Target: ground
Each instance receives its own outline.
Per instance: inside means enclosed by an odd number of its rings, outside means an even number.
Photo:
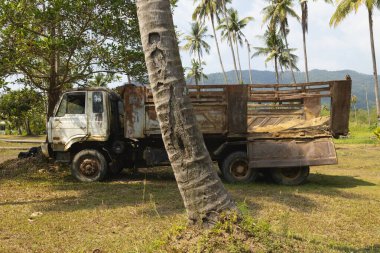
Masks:
[[[121,175],[100,183],[80,183],[74,180],[65,167],[49,167],[35,160],[22,163],[7,160],[16,157],[19,150],[0,150],[0,229],[0,252],[92,252],[98,250],[102,252],[159,252],[158,246],[167,232],[186,224],[186,213],[173,176],[169,168],[161,168],[156,171],[149,168],[133,175],[125,171]],[[373,139],[367,144],[346,144],[358,142],[340,140],[337,145],[339,164],[334,166],[313,167],[307,184],[295,187],[278,186],[262,180],[254,184],[242,185],[225,185],[239,203],[245,203],[249,215],[262,223],[267,224],[272,234],[289,244],[286,252],[380,252],[380,165],[378,161],[380,147]],[[292,249],[289,243],[295,240],[303,243],[302,247]],[[0,146],[16,146],[0,141]],[[23,144],[18,146],[25,147],[32,144]],[[5,170],[5,167],[14,169],[13,171]]]

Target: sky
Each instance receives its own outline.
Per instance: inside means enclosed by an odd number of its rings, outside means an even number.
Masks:
[[[370,45],[368,19],[368,14],[365,7],[361,7],[357,13],[352,13],[335,28],[329,26],[329,21],[335,9],[334,6],[327,4],[323,1],[309,1],[309,32],[307,36],[307,43],[309,70],[316,69],[331,70],[329,71],[351,69],[362,73],[369,74],[373,74]],[[257,47],[263,46],[262,42],[258,36],[263,35],[266,27],[262,25],[262,9],[266,6],[267,2],[263,0],[233,0],[230,6],[238,10],[240,19],[249,16],[253,17],[254,21],[248,24],[244,31],[243,31],[252,46]],[[193,0],[180,0],[177,7],[174,12],[174,22],[183,33],[188,34],[190,31],[191,17],[194,7]],[[299,58],[298,67],[303,72],[304,66],[302,36],[302,30],[301,26],[295,19],[289,18],[289,24],[290,32],[288,36],[289,48],[297,48],[296,54]],[[221,71],[214,39],[210,38],[208,42],[211,47],[211,51],[209,55],[205,55],[203,60],[206,62],[205,73],[213,73]],[[380,13],[377,9],[374,13],[374,27],[375,47],[377,47],[377,58],[380,62]],[[231,53],[225,41],[221,46],[222,58],[226,70],[233,70],[233,63]],[[252,68],[256,70],[268,70],[272,71],[274,67],[272,63],[265,64],[263,57],[256,57],[251,60]],[[242,69],[248,69],[248,53],[246,48],[240,48],[240,56],[242,65]],[[184,67],[190,67],[191,58],[188,52],[181,50],[181,56]],[[301,9],[299,4],[295,4],[294,8],[300,16],[301,14]],[[210,26],[208,30],[211,36],[212,31]]]

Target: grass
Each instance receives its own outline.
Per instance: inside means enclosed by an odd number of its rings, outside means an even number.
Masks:
[[[186,222],[186,214],[173,176],[169,170],[164,168],[158,171],[144,171],[134,175],[125,172],[119,177],[100,183],[77,183],[65,168],[51,169],[43,166],[34,171],[27,166],[20,169],[23,173],[11,174],[0,174],[0,239],[0,252],[91,252],[98,248],[104,252],[156,252],[156,240],[161,240],[163,235],[174,226],[178,226]],[[247,203],[249,215],[268,224],[272,233],[279,236],[291,246],[294,240],[302,242],[302,249],[293,249],[286,252],[380,252],[380,166],[378,162],[380,147],[375,145],[361,144],[338,144],[337,149],[340,160],[339,165],[313,168],[308,184],[296,187],[287,187],[275,185],[261,181],[255,184],[243,185],[226,185],[236,201]],[[7,151],[8,155],[16,155],[17,151]],[[4,151],[0,150],[1,157]]]

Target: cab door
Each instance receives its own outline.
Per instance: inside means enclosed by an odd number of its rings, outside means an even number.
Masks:
[[[68,143],[73,141],[79,139],[87,137],[88,133],[87,100],[87,92],[83,91],[79,91],[77,92],[71,92],[64,94],[62,98],[59,106],[56,112],[54,117],[50,118],[51,132],[52,139],[48,140],[53,144],[55,150],[64,150]]]
[[[88,91],[88,118],[89,123],[88,126],[88,133],[91,139],[98,141],[103,141],[107,140],[109,135],[108,118],[108,108],[107,104],[108,100],[107,94],[103,91]]]

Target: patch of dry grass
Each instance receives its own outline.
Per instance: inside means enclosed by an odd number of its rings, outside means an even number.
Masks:
[[[0,172],[0,252],[91,252],[98,249],[104,252],[158,252],[157,243],[169,229],[183,225],[186,221],[186,214],[173,176],[170,171],[163,169],[156,173],[149,170],[133,175],[125,171],[118,177],[99,183],[78,183],[70,176],[67,168],[61,167],[55,170],[43,169],[31,170],[26,161],[27,170],[22,170],[14,175]],[[270,235],[269,241],[287,244],[286,248],[276,252],[380,252],[380,165],[378,161],[380,147],[373,145],[337,145],[340,165],[313,168],[308,184],[295,187],[284,187],[261,181],[255,184],[245,185],[226,185],[237,202],[245,202],[248,207],[247,213],[258,221],[268,224]],[[0,149],[0,158],[5,154]]]

